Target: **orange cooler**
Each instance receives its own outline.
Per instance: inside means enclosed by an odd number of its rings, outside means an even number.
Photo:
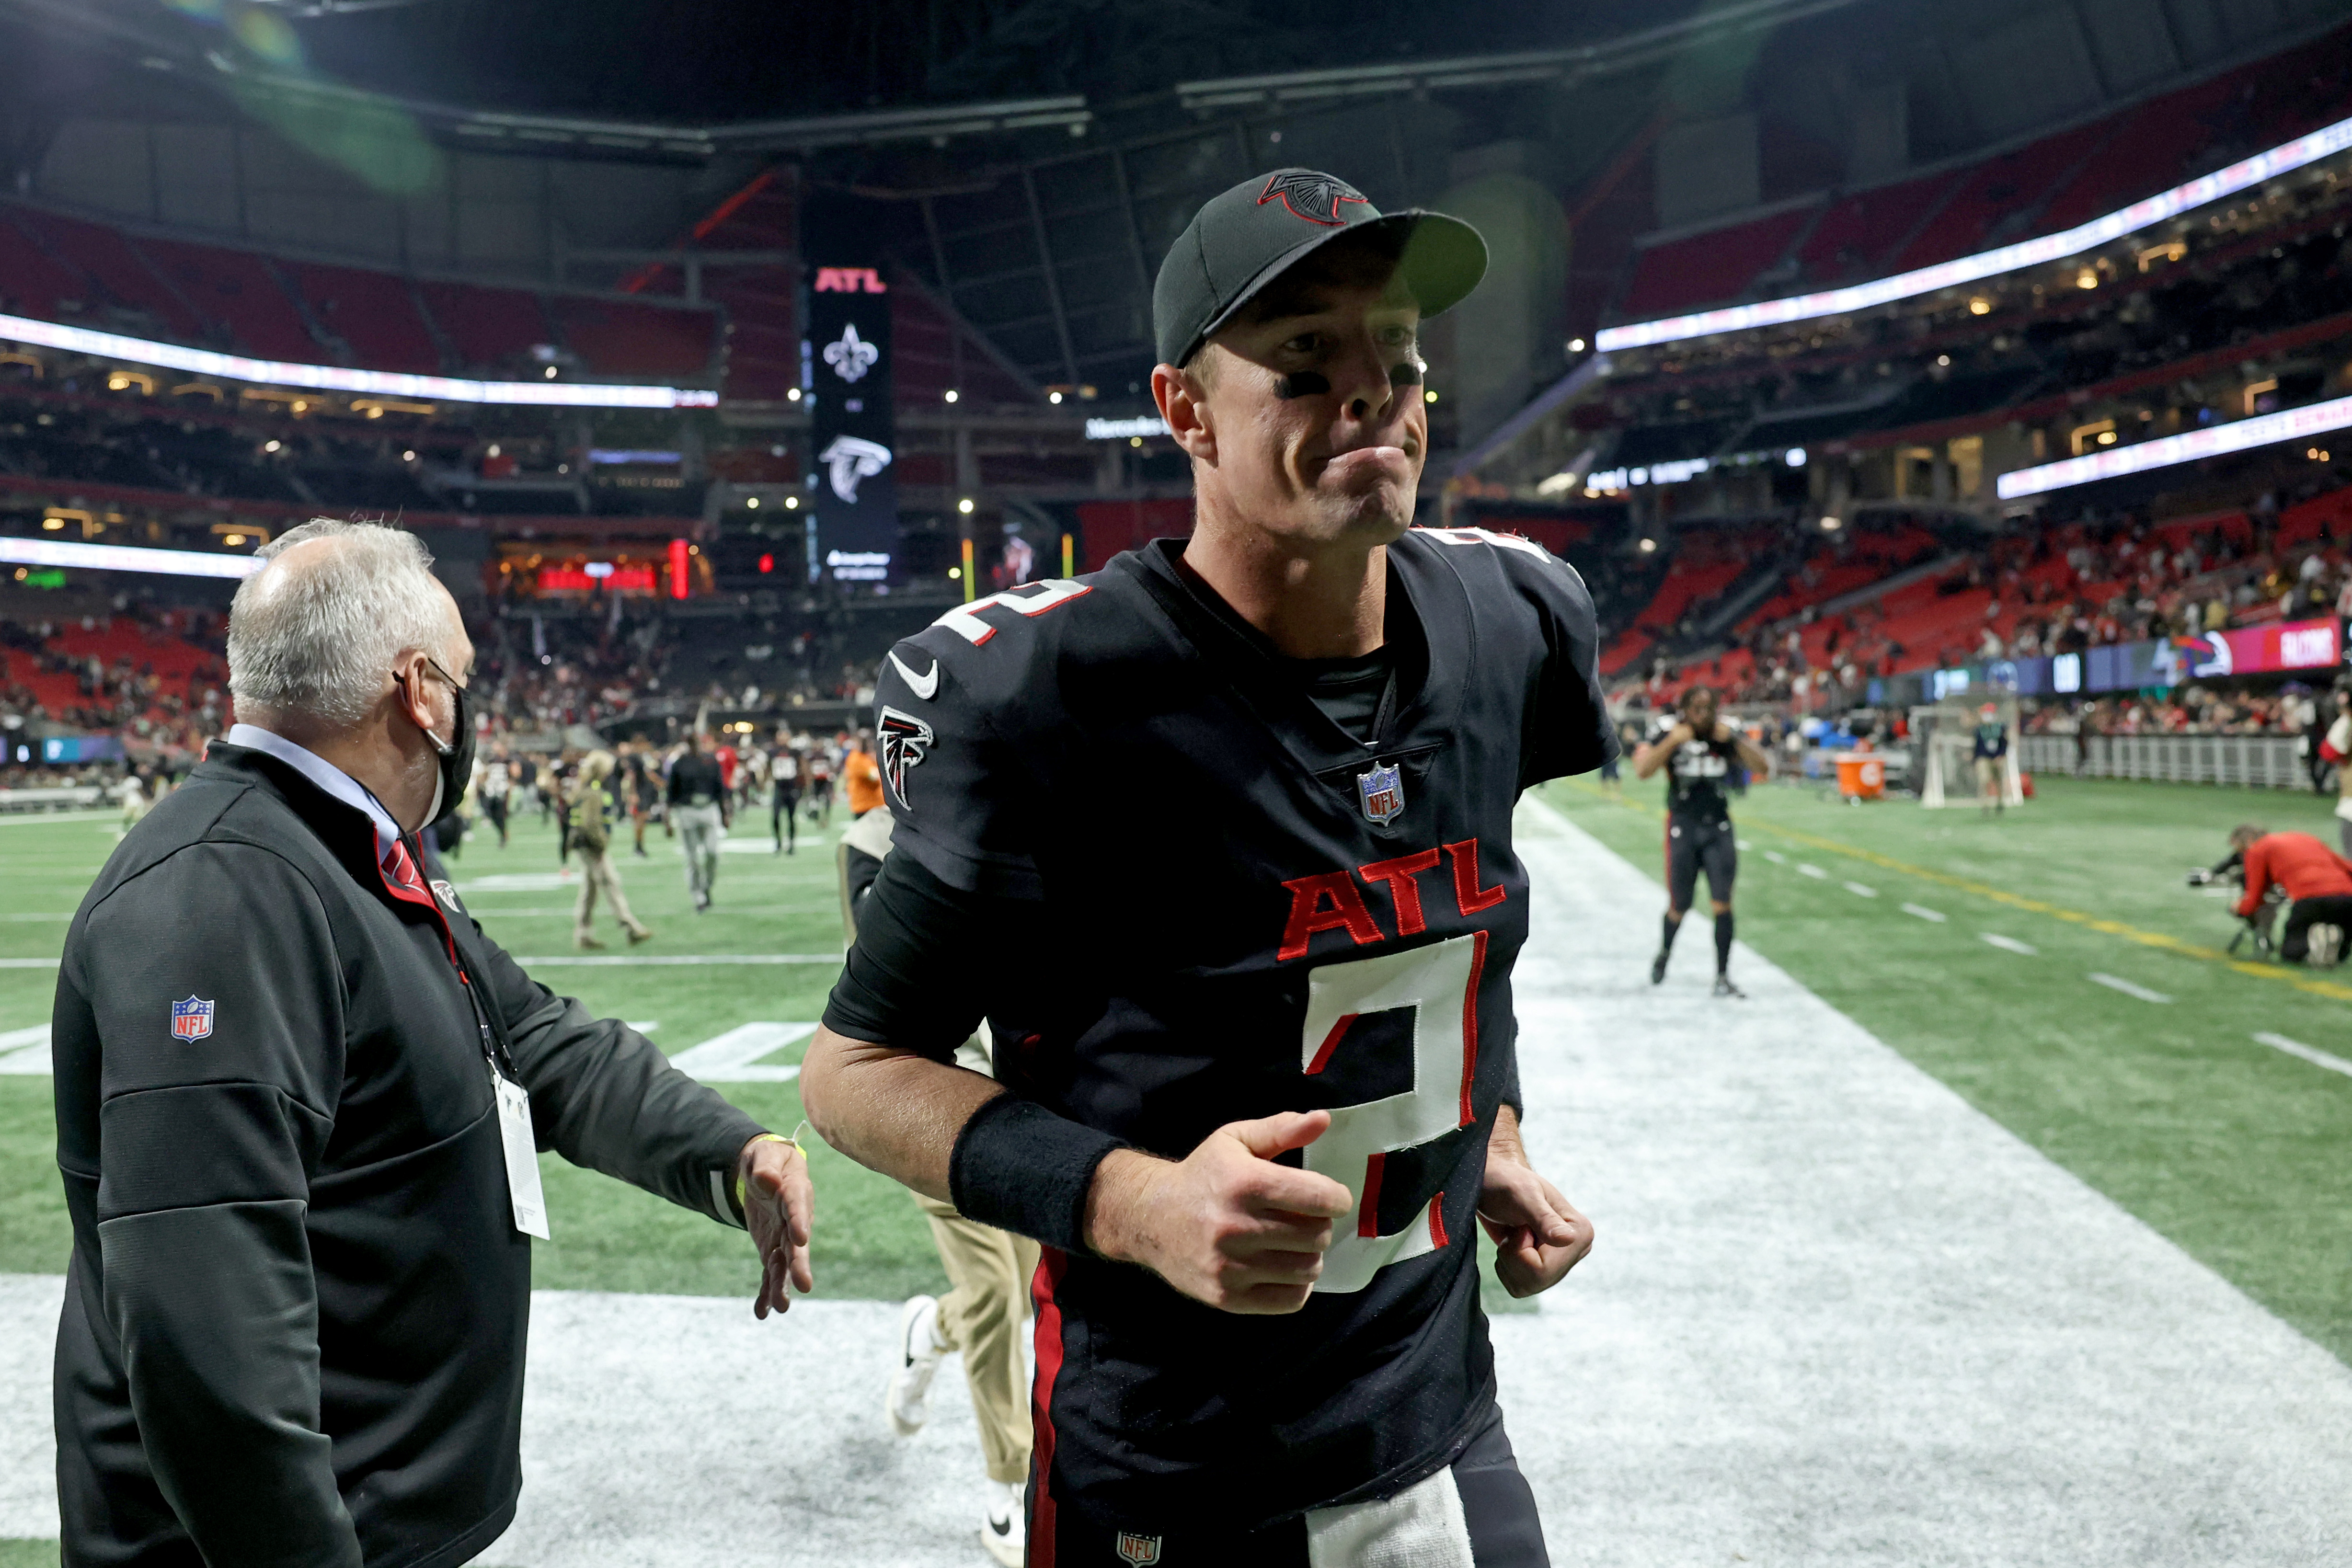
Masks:
[[[1836,764],[1840,795],[1852,799],[1873,800],[1881,799],[1885,796],[1885,765],[1883,757],[1873,753],[1847,753],[1837,756]]]

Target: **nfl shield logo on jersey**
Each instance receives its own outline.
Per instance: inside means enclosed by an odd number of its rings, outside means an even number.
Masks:
[[[1404,804],[1400,765],[1391,765],[1385,767],[1376,766],[1358,777],[1362,807],[1367,819],[1378,825],[1384,825],[1403,811]]]
[[[215,1003],[212,1000],[192,997],[171,1004],[171,1027],[173,1037],[178,1040],[191,1041],[207,1038],[212,1032]]]
[[[1121,1531],[1117,1538],[1116,1549],[1119,1558],[1137,1568],[1146,1568],[1160,1562],[1162,1538],[1158,1536],[1146,1536],[1132,1532]]]

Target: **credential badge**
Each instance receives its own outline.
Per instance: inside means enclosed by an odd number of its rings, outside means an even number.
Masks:
[[[1400,765],[1375,766],[1358,777],[1362,808],[1367,818],[1377,825],[1384,825],[1402,812],[1404,802]]]
[[[199,1040],[212,1034],[215,1003],[212,1000],[192,997],[171,1004],[171,1028],[173,1038],[185,1041]]]
[[[1121,1531],[1117,1538],[1116,1548],[1118,1554],[1123,1561],[1139,1568],[1160,1563],[1162,1540],[1160,1536],[1146,1536],[1134,1532]]]

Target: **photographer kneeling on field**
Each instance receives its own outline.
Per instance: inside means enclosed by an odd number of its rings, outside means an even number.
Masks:
[[[2347,933],[2352,931],[2352,864],[2312,835],[2292,832],[2273,833],[2259,825],[2246,824],[2231,831],[2231,847],[2242,856],[2245,894],[2234,909],[2241,918],[2255,921],[2269,886],[2278,883],[2291,902],[2278,951],[2282,960],[2320,967],[2332,967],[2344,956]]]

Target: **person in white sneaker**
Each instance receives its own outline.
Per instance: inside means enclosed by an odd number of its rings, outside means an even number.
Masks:
[[[942,1298],[918,1294],[902,1307],[898,1361],[886,1389],[886,1412],[893,1430],[902,1437],[915,1436],[929,1420],[930,1386],[945,1356],[960,1352],[978,1422],[986,1475],[979,1542],[1000,1564],[1019,1568],[1026,1557],[1024,1491],[1030,1463],[1029,1370],[1019,1339],[1040,1251],[1035,1241],[965,1218],[949,1205],[916,1192],[952,1289]],[[845,934],[855,942],[857,904],[889,852],[893,819],[887,810],[869,810],[848,828],[837,851]],[[955,1053],[958,1065],[992,1076],[991,1048],[985,1027]]]

